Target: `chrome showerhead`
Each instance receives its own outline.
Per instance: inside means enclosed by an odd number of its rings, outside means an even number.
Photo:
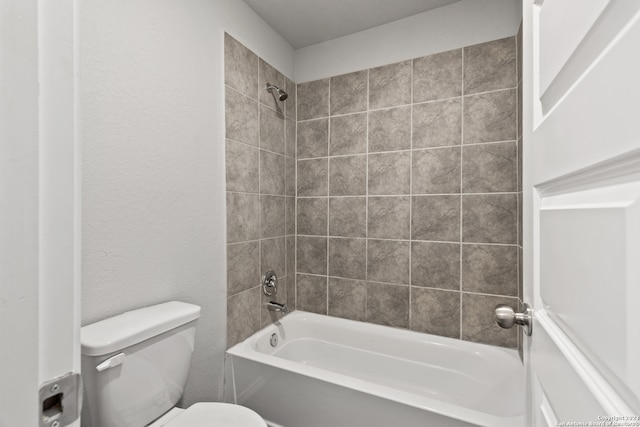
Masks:
[[[283,101],[287,99],[288,97],[288,93],[274,85],[267,83],[267,87],[266,90],[271,93],[277,96],[278,100]],[[275,89],[276,93],[274,94],[273,90],[274,91]]]

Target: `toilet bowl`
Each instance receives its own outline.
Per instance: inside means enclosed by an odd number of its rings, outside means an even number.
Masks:
[[[185,410],[174,408],[167,414],[151,424],[147,427],[257,427],[267,427],[267,425],[261,417],[253,411],[245,407],[226,403],[197,403]]]
[[[194,346],[196,323],[200,315],[200,306],[175,301],[131,311],[81,328],[82,362],[82,374],[84,382],[84,402],[81,422],[83,427],[263,427],[268,426],[256,412],[242,406],[224,403],[197,403],[185,410],[176,407],[177,402],[182,398],[188,375]]]

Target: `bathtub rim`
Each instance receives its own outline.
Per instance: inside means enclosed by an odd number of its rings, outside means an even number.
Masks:
[[[480,426],[493,427],[510,427],[523,425],[524,413],[516,416],[500,416],[430,398],[350,376],[303,364],[258,351],[255,346],[256,341],[266,335],[276,332],[288,323],[296,321],[322,321],[333,325],[347,323],[357,329],[365,330],[378,329],[393,333],[395,337],[424,341],[432,341],[444,343],[453,343],[464,348],[480,346],[490,351],[502,353],[519,361],[517,350],[510,349],[445,337],[341,318],[296,310],[275,323],[266,326],[243,341],[226,350],[226,354],[231,355],[232,371],[233,376],[233,356],[260,363],[308,377],[320,381],[333,384],[397,403]],[[524,379],[524,367],[521,373]]]

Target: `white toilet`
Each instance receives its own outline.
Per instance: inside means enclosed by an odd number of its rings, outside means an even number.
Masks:
[[[84,382],[84,398],[81,423],[83,427],[268,427],[261,417],[250,409],[241,406],[223,403],[197,403],[185,410],[174,407],[182,396],[189,371],[194,344],[196,322],[200,315],[200,306],[179,302],[170,302],[132,311],[83,327],[81,331],[82,357],[82,374]]]

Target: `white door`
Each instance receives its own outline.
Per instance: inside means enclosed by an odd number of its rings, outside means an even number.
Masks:
[[[524,255],[525,301],[535,309],[533,335],[525,341],[525,363],[528,369],[528,421],[531,426],[586,425],[640,425],[640,222],[640,0],[524,0],[524,234]],[[606,418],[628,416],[627,420]]]
[[[38,427],[42,419],[40,390],[46,382],[80,370],[79,239],[79,216],[78,159],[74,134],[74,0],[43,2],[32,0],[0,0],[0,427]],[[61,427],[68,425],[79,426],[79,421],[66,422],[73,410],[72,380],[45,387],[42,398],[50,398],[46,415],[50,426],[56,419]]]

